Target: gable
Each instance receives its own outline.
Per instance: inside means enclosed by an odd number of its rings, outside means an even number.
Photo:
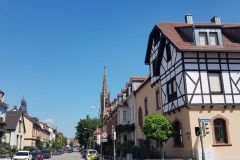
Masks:
[[[10,129],[15,130],[18,124],[18,122],[22,115],[22,112],[18,111],[8,111],[6,114],[6,121],[5,119],[7,126],[6,124],[5,129],[12,130]]]

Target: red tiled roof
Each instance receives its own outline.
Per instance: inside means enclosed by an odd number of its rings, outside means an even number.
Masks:
[[[183,37],[181,36],[177,30],[177,28],[184,27],[207,27],[211,28],[213,27],[228,28],[235,27],[240,28],[240,24],[229,24],[219,25],[208,23],[196,23],[192,24],[180,23],[163,22],[161,22],[163,23],[159,23],[157,26],[170,41],[181,51],[208,51],[229,52],[233,52],[240,51],[240,44],[232,42],[230,39],[223,34],[222,35],[223,41],[223,45],[215,46],[201,46],[193,44],[192,42],[184,41]]]
[[[147,77],[131,77],[131,80],[134,81],[143,81],[147,79]]]

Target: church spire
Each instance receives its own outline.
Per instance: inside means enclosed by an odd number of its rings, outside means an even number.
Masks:
[[[107,91],[108,92],[107,77],[106,76],[106,67],[104,64],[104,71],[103,84],[102,92],[106,92]]]
[[[104,69],[103,82],[102,90],[100,95],[101,103],[100,101],[101,106],[100,109],[101,107],[100,112],[100,118],[104,118],[103,117],[110,102],[110,92],[108,88],[107,81],[106,70],[106,66],[104,66]]]
[[[26,114],[27,114],[27,103],[25,99],[24,100],[24,96],[21,101],[21,104],[19,110]]]

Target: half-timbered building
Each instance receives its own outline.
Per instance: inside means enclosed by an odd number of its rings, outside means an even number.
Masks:
[[[203,141],[206,153],[217,159],[222,158],[240,159],[240,153],[238,149],[240,147],[240,136],[235,132],[240,133],[240,126],[238,122],[240,116],[240,112],[239,108],[240,104],[240,24],[222,24],[219,17],[213,17],[209,23],[194,23],[191,14],[185,17],[185,23],[176,23],[168,22],[160,23],[154,27],[150,34],[147,49],[145,60],[145,64],[149,65],[151,81],[152,86],[160,84],[161,91],[161,103],[162,111],[169,119],[173,121],[176,133],[172,139],[166,145],[166,154],[174,156],[190,157],[193,158],[199,157],[200,145],[199,138],[195,136],[194,130],[198,123],[198,118],[205,119],[209,122],[210,133],[204,137]]]

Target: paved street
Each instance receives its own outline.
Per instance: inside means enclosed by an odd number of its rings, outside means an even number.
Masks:
[[[54,156],[48,160],[85,160],[83,159],[82,159],[79,152],[75,152],[71,153],[66,153],[58,156]]]

